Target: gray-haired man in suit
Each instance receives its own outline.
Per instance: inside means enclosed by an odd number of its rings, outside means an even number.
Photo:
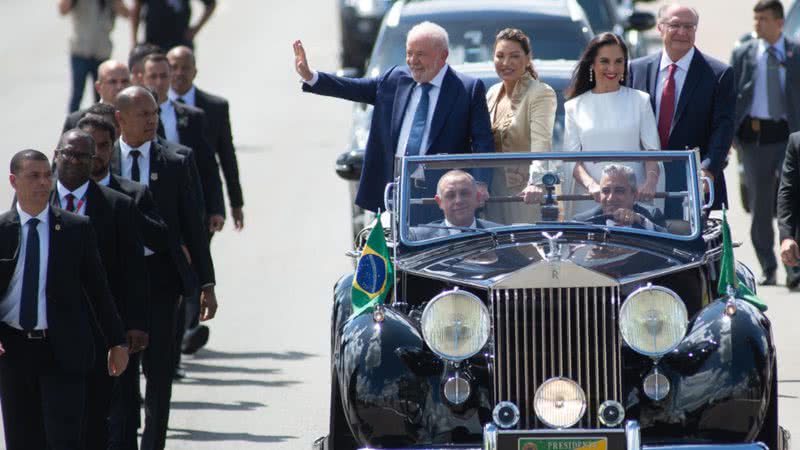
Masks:
[[[748,41],[734,50],[731,59],[736,81],[737,99],[735,118],[736,132],[734,143],[744,168],[744,179],[748,192],[750,210],[752,214],[751,237],[763,273],[758,282],[763,285],[775,285],[777,262],[773,248],[775,239],[773,220],[775,209],[775,179],[781,168],[784,158],[789,134],[800,129],[800,46],[783,35],[784,15],[783,7],[779,0],[759,0],[754,7],[754,28],[758,38]],[[790,270],[786,285],[796,286],[800,278]]]

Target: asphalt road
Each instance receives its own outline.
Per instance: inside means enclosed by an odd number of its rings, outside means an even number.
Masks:
[[[218,449],[223,445],[234,445],[239,449],[304,449],[326,431],[328,418],[329,372],[329,324],[331,289],[337,278],[353,266],[344,253],[350,246],[348,186],[334,175],[333,161],[346,144],[350,107],[346,102],[302,94],[293,67],[291,41],[303,38],[312,68],[337,69],[338,27],[334,0],[273,1],[239,0],[219,2],[218,11],[197,39],[199,75],[197,85],[229,98],[245,196],[246,230],[237,234],[229,225],[212,243],[218,280],[219,314],[213,321],[210,345],[186,362],[189,379],[175,385],[168,449]],[[0,1],[0,56],[4,62],[0,75],[0,96],[2,100],[0,162],[22,148],[35,148],[51,154],[60,131],[68,98],[69,73],[66,38],[69,22],[57,16],[55,2]],[[800,434],[800,358],[793,343],[800,342],[800,329],[792,322],[800,310],[794,303],[799,295],[779,286],[759,291],[770,307],[778,349],[782,424]],[[750,0],[694,0],[701,14],[697,43],[700,49],[727,62],[734,41],[750,28]],[[753,266],[756,262],[748,236],[749,220],[735,196],[731,196],[730,216],[734,240],[744,241],[736,256]],[[124,61],[130,44],[128,23],[120,21],[115,32],[115,56]],[[731,192],[738,182],[733,163],[726,174]],[[1,183],[0,199],[12,199],[9,185]]]

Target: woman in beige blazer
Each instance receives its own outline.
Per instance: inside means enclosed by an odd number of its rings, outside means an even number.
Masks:
[[[497,35],[494,46],[494,62],[496,71],[501,81],[490,88],[487,94],[487,100],[497,152],[546,152],[551,150],[556,107],[556,94],[550,86],[540,81],[533,67],[530,40],[520,29],[506,28]],[[490,192],[492,196],[521,195],[528,186],[531,176],[536,176],[527,165],[494,170]],[[487,215],[492,220],[507,223],[529,223],[540,219],[538,207],[519,203],[488,203]]]

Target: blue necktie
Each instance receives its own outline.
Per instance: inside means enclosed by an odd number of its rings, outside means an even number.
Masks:
[[[39,219],[32,218],[27,221],[28,229],[23,276],[19,317],[20,326],[26,331],[34,330],[38,321],[38,299],[39,285],[40,257],[39,250],[40,244],[37,226]]]
[[[429,105],[429,93],[433,85],[429,83],[425,83],[420,85],[422,92],[417,108],[414,115],[405,151],[406,156],[414,156],[419,154],[421,149],[423,136],[427,121]]]

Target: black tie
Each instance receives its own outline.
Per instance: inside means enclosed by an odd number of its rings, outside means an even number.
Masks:
[[[166,139],[164,126],[163,125],[162,121],[159,119],[159,121],[157,131],[157,135],[162,138],[165,139]]]
[[[178,97],[176,100],[177,102],[182,104],[186,104],[185,99],[182,97]]]
[[[29,331],[35,329],[38,321],[38,303],[40,254],[39,253],[39,238],[37,226],[40,221],[36,218],[30,218],[27,223],[29,228],[27,238],[23,276],[19,317],[20,325],[24,330]]]
[[[138,159],[141,154],[140,150],[131,150],[130,154],[133,159],[131,171],[131,178],[133,181],[140,182],[140,169]]]
[[[73,194],[69,193],[64,197],[67,199],[67,203],[66,207],[67,211],[71,212],[75,212],[75,207],[74,200],[75,198]]]

